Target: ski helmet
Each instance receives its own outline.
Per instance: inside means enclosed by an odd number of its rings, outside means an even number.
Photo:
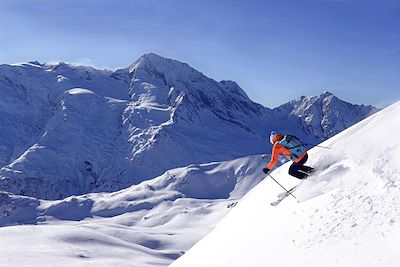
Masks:
[[[275,131],[271,131],[270,136],[270,143],[273,144],[274,144],[274,139],[276,135],[277,135]]]

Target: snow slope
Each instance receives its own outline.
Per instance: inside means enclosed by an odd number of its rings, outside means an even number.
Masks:
[[[10,164],[1,169],[2,181],[0,188],[6,191],[16,192],[22,195],[35,196],[39,198],[61,198],[67,195],[79,195],[89,191],[95,191],[99,185],[111,184],[119,189],[118,182],[110,179],[102,180],[108,176],[112,177],[122,171],[120,162],[124,152],[122,148],[124,143],[120,133],[120,126],[118,122],[122,110],[121,103],[105,99],[86,89],[75,88],[65,92],[61,99],[53,116],[46,125],[46,132],[25,152]]]
[[[0,164],[3,166],[10,163],[22,154],[40,138],[46,130],[46,125],[48,121],[52,116],[60,99],[67,90],[77,87],[89,89],[102,97],[109,97],[121,99],[128,99],[127,93],[127,89],[129,81],[129,74],[127,69],[114,71],[98,70],[90,67],[80,66],[75,66],[63,63],[53,65],[41,64],[37,62],[26,63],[10,65],[0,65],[0,118],[2,122],[0,126],[0,136],[1,140],[0,151]]]
[[[199,165],[195,164],[182,168],[170,170],[161,176],[123,190],[111,193],[94,193],[86,195],[70,197],[61,200],[47,201],[0,192],[0,256],[0,266],[109,266],[113,264],[120,266],[166,266],[187,250],[197,241],[211,231],[215,225],[236,203],[245,193],[265,177],[259,169],[265,160],[258,156],[252,156],[225,162],[218,162]],[[25,252],[21,256],[21,246]]]
[[[400,256],[398,249],[400,242],[400,199],[399,195],[400,177],[400,139],[398,135],[400,120],[400,101],[342,132],[321,145],[333,147],[331,151],[318,148],[311,149],[309,164],[318,168],[319,172],[303,183],[295,193],[300,203],[291,198],[286,199],[275,208],[269,205],[282,190],[270,179],[265,179],[248,193],[217,226],[212,232],[199,242],[188,252],[173,263],[170,267],[223,266],[366,266],[400,266]],[[275,178],[288,187],[292,186],[296,181],[287,175],[288,165],[284,165],[272,173]]]

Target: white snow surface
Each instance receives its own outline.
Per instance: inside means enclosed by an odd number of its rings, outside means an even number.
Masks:
[[[332,151],[314,147],[310,152],[309,165],[319,168],[318,172],[303,183],[294,193],[301,203],[289,197],[276,207],[270,206],[282,189],[270,179],[265,179],[247,194],[216,227],[213,231],[200,241],[183,256],[174,262],[171,267],[190,267],[269,266],[400,266],[400,256],[398,250],[400,243],[400,156],[400,139],[398,135],[400,128],[400,101],[362,121],[321,144],[332,148]],[[287,176],[288,165],[284,165],[272,173],[273,177],[289,188],[298,182]]]
[[[0,266],[110,266],[114,264],[118,266],[166,266],[186,251],[196,242],[212,230],[215,225],[237,202],[241,197],[265,177],[259,168],[265,160],[259,155],[237,159],[232,161],[203,164],[195,164],[182,168],[170,170],[160,176],[123,190],[111,193],[95,193],[79,196],[74,196],[59,200],[41,200],[34,198],[15,195],[5,192],[0,193]]]
[[[62,63],[50,65],[33,62],[0,66],[0,188],[0,266],[135,266],[166,266],[186,251],[196,242],[207,234],[236,204],[239,199],[264,178],[261,169],[267,160],[258,155],[270,149],[267,136],[271,130],[294,134],[309,142],[316,143],[329,137],[357,122],[376,111],[373,107],[346,103],[327,92],[315,97],[302,97],[274,109],[269,109],[251,101],[240,87],[233,81],[213,81],[184,63],[147,53],[128,68],[114,71],[102,70]],[[287,184],[293,183],[293,179],[287,179]]]

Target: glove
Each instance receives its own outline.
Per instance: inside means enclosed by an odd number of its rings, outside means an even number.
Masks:
[[[266,174],[268,174],[270,170],[271,169],[265,168],[263,168],[263,172]]]

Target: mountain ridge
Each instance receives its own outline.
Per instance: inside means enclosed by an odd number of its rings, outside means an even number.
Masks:
[[[160,175],[170,169],[191,164],[228,160],[248,155],[263,154],[271,148],[266,135],[272,130],[296,134],[307,142],[314,143],[328,138],[374,112],[375,108],[343,104],[342,100],[328,101],[331,96],[325,95],[290,102],[274,109],[270,109],[252,101],[237,83],[230,81],[218,82],[207,77],[187,64],[153,54],[145,54],[127,68],[113,71],[76,66],[64,63],[53,65],[33,63],[10,65],[0,65],[0,119],[5,122],[1,127],[0,136],[4,143],[0,147],[0,158],[2,167],[0,171],[0,189],[23,195],[54,199],[65,197],[72,194],[118,190]],[[46,157],[41,155],[50,155],[55,164],[53,168]]]

